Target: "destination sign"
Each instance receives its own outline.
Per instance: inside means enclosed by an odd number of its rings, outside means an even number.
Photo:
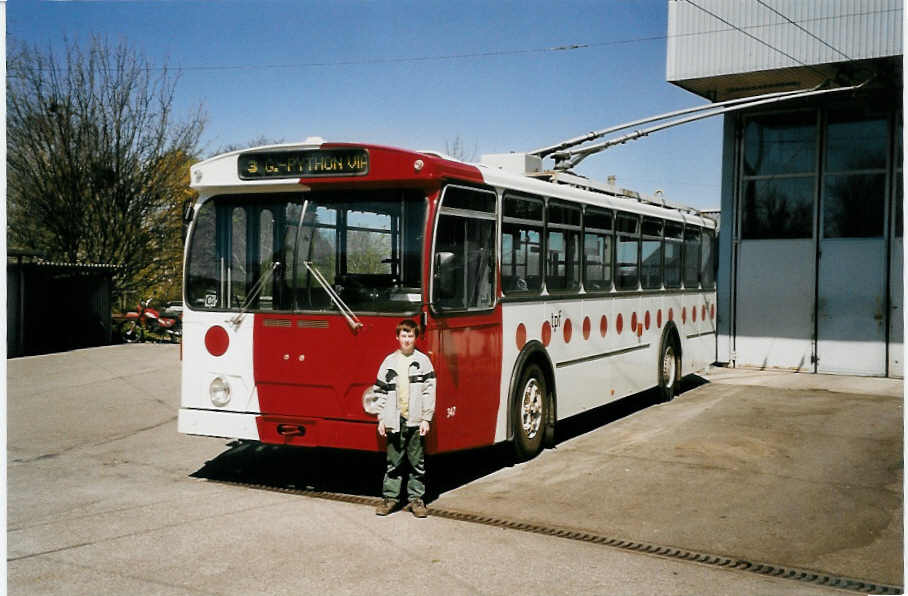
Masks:
[[[240,154],[238,158],[238,173],[241,180],[252,180],[282,178],[341,176],[357,176],[367,174],[369,169],[369,153],[363,149],[345,149],[305,150],[252,153]]]

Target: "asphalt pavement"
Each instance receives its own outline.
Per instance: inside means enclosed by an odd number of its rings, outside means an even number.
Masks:
[[[251,449],[218,439],[184,436],[175,432],[179,395],[179,346],[124,345],[8,360],[8,586],[10,594],[295,594],[304,591],[332,594],[391,593],[500,594],[841,594],[839,589],[635,552],[594,543],[433,516],[421,521],[404,512],[377,518],[371,506],[221,482],[251,482],[278,487],[339,491],[365,498],[379,495],[381,459],[365,454],[288,449]],[[646,394],[613,404],[558,426],[558,445],[530,462],[514,465],[501,447],[430,459],[435,509],[561,528],[899,586],[902,582],[902,382],[894,380],[714,369],[669,404],[650,405]]]

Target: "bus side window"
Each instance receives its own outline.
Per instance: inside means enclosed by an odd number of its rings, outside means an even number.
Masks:
[[[220,260],[217,250],[216,205],[214,200],[207,200],[200,208],[194,219],[194,234],[196,239],[191,245],[188,257],[188,273],[187,294],[188,306],[197,309],[211,309],[218,308],[220,303]]]
[[[681,288],[682,270],[682,263],[681,254],[683,239],[683,226],[680,222],[667,221],[665,227],[664,260],[665,265],[664,276],[664,283],[666,288],[673,289]]]
[[[456,187],[447,187],[443,198],[442,209],[438,222],[433,260],[433,305],[442,310],[466,310],[491,308],[494,302],[495,225],[494,204],[494,193]],[[474,210],[480,208],[485,209],[491,200],[490,212]],[[454,207],[447,210],[449,197]]]
[[[542,288],[542,230],[544,205],[542,199],[537,197],[524,197],[505,194],[503,201],[501,275],[502,290],[506,295],[519,294],[537,294]]]
[[[621,290],[637,290],[639,286],[639,261],[640,235],[639,216],[626,213],[619,213],[616,219],[617,251],[616,256],[616,289]]]
[[[569,204],[552,201],[548,206],[548,213],[546,233],[546,248],[547,252],[546,273],[546,288],[551,291],[578,290],[580,285],[580,248],[581,212],[580,208]]]
[[[662,240],[664,223],[661,219],[650,217],[644,217],[642,232],[643,236],[641,258],[642,267],[641,284],[643,289],[658,289],[662,287],[663,268],[662,255],[663,257]]]
[[[610,291],[612,287],[613,217],[613,212],[594,208],[588,208],[584,216],[584,243],[583,266],[584,275],[583,282],[585,290],[589,292],[604,291]]]
[[[700,228],[688,224],[685,228],[683,250],[684,272],[684,287],[687,289],[697,289],[699,284],[700,252]]]

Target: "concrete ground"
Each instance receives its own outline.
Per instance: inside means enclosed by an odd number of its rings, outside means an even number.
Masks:
[[[644,409],[564,442],[528,463],[499,471],[440,497],[438,507],[520,518],[527,521],[579,528],[603,535],[814,570],[901,585],[903,532],[902,381],[713,368],[709,383],[685,392],[673,402]]]
[[[178,346],[123,345],[8,361],[8,569],[10,594],[293,594],[305,591],[336,594],[399,593],[405,577],[411,593],[482,594],[545,593],[610,594],[835,594],[838,590],[618,550],[594,544],[432,517],[418,521],[405,512],[378,519],[370,507],[204,481],[237,460],[222,440],[179,435],[175,430],[179,393]],[[669,404],[645,408],[628,400],[560,426],[558,447],[529,462],[511,467],[497,448],[433,459],[437,506],[584,529],[607,535],[846,575],[882,583],[902,584],[902,385],[896,381],[716,370],[709,383],[688,391]],[[321,482],[328,487],[377,494],[373,457],[335,456],[350,462],[348,477],[322,477],[324,454],[293,450],[270,460],[293,462],[292,483]],[[232,473],[252,480],[269,466],[247,467]]]

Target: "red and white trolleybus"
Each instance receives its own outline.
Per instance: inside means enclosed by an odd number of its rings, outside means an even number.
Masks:
[[[519,457],[531,457],[552,440],[556,421],[656,386],[667,400],[676,393],[681,375],[701,368],[715,360],[714,221],[691,210],[666,207],[613,186],[570,175],[541,171],[541,159],[521,154],[486,156],[481,164],[468,164],[427,152],[310,139],[300,144],[262,147],[220,155],[192,167],[192,186],[199,191],[185,252],[181,432],[278,444],[378,451],[384,448],[374,419],[362,406],[382,358],[396,347],[394,328],[401,318],[415,319],[423,331],[416,346],[431,357],[437,376],[437,406],[426,450],[436,453],[513,441]]]

